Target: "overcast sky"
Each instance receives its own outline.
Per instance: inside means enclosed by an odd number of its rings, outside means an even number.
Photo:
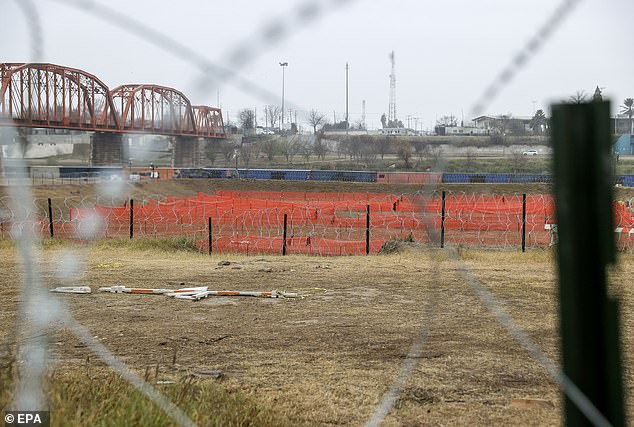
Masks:
[[[236,79],[219,84],[220,105],[233,121],[240,108],[257,108],[260,118],[266,103],[281,103],[282,72],[278,62],[289,62],[285,72],[286,104],[297,109],[299,122],[313,107],[341,121],[345,113],[345,63],[349,62],[349,106],[351,123],[361,118],[362,100],[366,100],[367,126],[378,128],[380,115],[388,112],[390,62],[389,51],[396,51],[397,115],[407,126],[407,116],[419,118],[418,127],[430,128],[438,117],[452,113],[459,118],[472,119],[472,108],[484,90],[528,41],[560,3],[555,0],[446,0],[442,1],[398,0],[315,1],[320,7],[312,20],[300,22],[295,17],[306,0],[279,0],[267,2],[252,0],[212,1],[96,0],[187,46],[206,60],[235,70],[236,75],[275,95],[272,100],[235,86]],[[488,114],[512,113],[517,116],[532,115],[533,107],[547,109],[550,101],[567,98],[579,89],[591,94],[596,86],[604,87],[604,94],[620,105],[625,97],[634,97],[634,0],[587,0],[582,1],[543,47],[485,109]],[[99,17],[80,8],[50,0],[34,0],[42,21],[43,61],[78,68],[98,76],[110,89],[125,83],[155,83],[182,90],[194,104],[217,105],[218,93],[214,86],[200,86],[202,72],[194,64],[165,49],[165,39],[158,46]],[[0,7],[0,62],[29,62],[31,53],[26,19],[15,1],[3,0]],[[282,23],[280,37],[269,43],[261,36],[265,28],[278,28],[273,23]],[[235,51],[247,49],[246,60],[235,61]]]

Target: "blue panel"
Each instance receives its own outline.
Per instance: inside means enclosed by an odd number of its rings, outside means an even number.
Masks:
[[[627,187],[634,187],[634,175],[624,175],[623,177],[622,175],[623,181],[623,185]]]
[[[59,172],[60,178],[74,178],[97,177],[108,177],[114,174],[120,174],[123,168],[119,167],[60,167]]]
[[[306,181],[308,178],[309,171],[305,170],[288,170],[285,175],[285,179],[287,180],[302,181]]]
[[[460,173],[444,173],[442,176],[442,182],[445,183],[466,183],[470,182],[469,180],[469,176],[468,174]]]

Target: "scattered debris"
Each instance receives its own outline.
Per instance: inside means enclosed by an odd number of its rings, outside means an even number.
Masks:
[[[270,273],[274,270],[270,267],[266,267],[268,268],[262,268],[257,270],[258,272],[269,273]]]
[[[226,266],[231,265],[231,262],[229,261],[223,260],[218,263],[218,266]]]
[[[224,372],[221,370],[202,370],[204,371],[199,371],[192,375],[197,376],[199,377],[202,376],[210,376],[216,379],[222,378],[224,376]]]
[[[176,289],[177,290],[167,289],[141,288],[128,288],[124,286],[114,286],[110,287],[105,287],[99,288],[99,292],[122,293],[145,294],[163,294],[168,296],[172,296],[180,294],[184,294],[186,295],[199,293],[208,289],[208,287],[199,287]]]
[[[289,299],[302,298],[298,293],[288,293],[284,291],[278,291],[274,290],[269,292],[245,291],[208,291],[206,290],[195,294],[183,295],[175,295],[175,298],[182,299],[187,299],[197,301],[201,299],[206,298],[211,295],[212,296],[248,296],[266,298],[280,298]]]
[[[91,288],[87,286],[67,286],[65,287],[59,287],[52,289],[50,289],[50,292],[61,293],[85,294],[90,294],[91,292]]]
[[[169,297],[173,297],[177,298],[190,296],[192,295],[196,295],[202,292],[204,292],[208,290],[208,286],[203,286],[205,287],[201,287],[185,288],[176,290],[166,293],[165,295]]]
[[[175,381],[165,380],[160,380],[155,382],[157,383],[155,384],[160,385],[164,385],[175,384]]]
[[[269,292],[249,291],[208,290],[208,286],[194,287],[189,288],[173,289],[135,288],[128,288],[124,286],[112,286],[110,287],[103,287],[99,288],[99,292],[119,293],[144,294],[159,294],[178,299],[185,299],[197,301],[210,296],[246,296],[266,298],[299,299],[305,298],[297,293],[274,290]]]
[[[112,286],[110,287],[103,287],[99,288],[99,292],[122,293],[150,294],[164,294],[168,292],[173,292],[169,289],[162,289],[140,288],[128,288],[124,286]]]

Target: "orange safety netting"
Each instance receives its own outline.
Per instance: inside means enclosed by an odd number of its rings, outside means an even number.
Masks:
[[[199,193],[196,197],[159,200],[152,199],[135,205],[133,227],[135,235],[158,236],[186,236],[198,239],[202,250],[207,248],[207,220],[212,219],[213,250],[220,251],[258,253],[280,253],[282,249],[284,216],[287,215],[287,252],[326,255],[352,255],[365,253],[366,209],[370,209],[370,253],[377,253],[386,241],[396,239],[430,242],[430,233],[439,233],[441,225],[441,199],[439,193],[432,197],[368,193],[276,192],[222,190],[212,194]],[[507,196],[468,194],[448,194],[445,200],[445,240],[447,244],[503,247],[520,245],[521,240],[522,214],[522,195]],[[546,195],[529,195],[526,199],[526,233],[528,246],[545,246],[551,242],[550,224],[555,223],[553,197]],[[129,233],[130,207],[126,205],[113,207],[99,205],[92,208],[71,208],[70,220],[79,227],[86,218],[100,217],[104,236],[120,236]],[[615,223],[617,227],[634,227],[634,218],[624,203],[615,202]],[[629,233],[618,238],[619,246],[629,246],[633,234]]]

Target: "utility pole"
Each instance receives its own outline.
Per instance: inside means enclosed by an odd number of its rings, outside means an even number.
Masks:
[[[280,62],[279,64],[282,68],[282,103],[281,112],[282,110],[281,118],[280,131],[282,131],[284,127],[283,125],[284,121],[284,107],[285,85],[285,67],[289,66],[288,65],[288,62]]]
[[[349,65],[347,61],[346,64],[345,68],[346,72],[346,82],[345,86],[346,90],[345,96],[346,94],[346,119],[345,117],[346,123],[346,133],[348,133],[349,125],[349,115],[348,90],[348,85]]]
[[[362,103],[362,123],[364,130],[367,130],[366,119],[366,100],[363,100]]]

